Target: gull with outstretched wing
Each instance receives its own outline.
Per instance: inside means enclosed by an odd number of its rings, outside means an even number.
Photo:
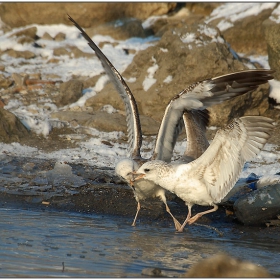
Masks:
[[[251,159],[259,153],[266,143],[274,127],[272,119],[260,116],[246,116],[238,119],[234,119],[226,128],[218,130],[212,142],[205,152],[198,159],[186,164],[174,163],[168,163],[158,160],[150,161],[143,164],[134,175],[137,175],[134,181],[145,179],[153,182],[158,185],[175,194],[183,200],[188,207],[188,214],[184,222],[177,232],[182,232],[186,224],[191,224],[204,215],[216,211],[218,208],[217,204],[227,195],[237,181],[244,166],[245,162]],[[213,206],[213,209],[198,213],[191,218],[191,209],[194,204],[205,206]]]
[[[241,95],[254,90],[260,85],[266,83],[268,80],[273,79],[271,70],[247,70],[239,72],[225,75],[195,83],[191,85],[178,94],[173,97],[168,104],[165,110],[159,130],[151,159],[155,159],[170,162],[177,139],[184,125],[185,125],[187,140],[187,147],[181,160],[185,162],[190,162],[198,157],[208,148],[209,144],[205,134],[207,126],[209,122],[209,114],[206,108],[214,104],[217,104],[233,97]],[[181,224],[177,220],[172,214],[167,204],[165,193],[165,189],[147,180],[139,180],[133,183],[133,177],[132,172],[136,171],[142,164],[148,160],[141,156],[142,134],[139,114],[136,101],[130,89],[121,75],[99,48],[73,18],[68,15],[70,19],[79,30],[90,46],[95,52],[101,62],[104,69],[123,101],[125,106],[128,137],[129,153],[129,158],[123,159],[118,162],[115,167],[116,174],[120,176],[132,187],[137,204],[137,211],[132,225],[135,226],[138,214],[141,207],[140,201],[150,197],[159,197],[164,203],[166,207],[166,211],[171,215],[177,230],[181,228]]]

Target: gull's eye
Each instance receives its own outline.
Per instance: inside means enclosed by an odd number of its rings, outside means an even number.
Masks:
[[[145,168],[144,171],[146,173],[148,173],[150,170],[151,169]]]

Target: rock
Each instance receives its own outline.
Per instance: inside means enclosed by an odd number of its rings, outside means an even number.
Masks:
[[[185,8],[182,8],[176,13],[167,17],[160,17],[143,23],[144,26],[147,31],[149,30],[153,31],[151,33],[158,37],[162,37],[163,34],[167,31],[174,28],[181,28],[185,26],[186,25],[191,25],[197,23],[204,23],[204,18],[205,18],[202,14],[192,13],[191,13],[189,9]]]
[[[57,47],[59,48],[54,48],[53,51],[53,55],[56,56],[61,56],[66,55],[70,56],[70,50],[69,52],[68,47]]]
[[[83,85],[84,89],[91,88],[89,87],[94,87],[99,79],[100,77],[100,75],[96,75],[98,76],[95,76],[88,78],[87,79],[83,81]]]
[[[234,204],[235,214],[239,221],[246,225],[260,225],[274,218],[276,218],[277,214],[280,214],[280,184],[274,184],[276,185],[271,185],[263,187],[244,196],[239,198]]]
[[[272,277],[264,268],[260,266],[247,261],[240,260],[229,256],[230,255],[220,253],[214,256],[200,261],[192,266],[182,277],[191,278],[233,278],[238,277],[236,278],[256,277],[254,278],[263,277]]]
[[[251,5],[246,8],[246,5],[242,11],[235,13],[235,17],[229,17],[226,19],[222,17],[217,15],[214,20],[210,20],[211,16],[206,20],[207,23],[211,22],[210,23],[218,27],[221,22],[223,22],[223,26],[225,26],[225,21],[231,27],[224,29],[220,29],[225,39],[231,46],[236,52],[243,53],[251,55],[256,54],[260,54],[267,55],[266,44],[264,34],[262,29],[262,25],[263,21],[267,19],[271,14],[273,9],[276,5],[276,3],[267,3],[267,8],[258,13],[261,8],[262,3],[256,3],[255,9],[255,13],[250,16],[242,17],[242,13],[249,12],[249,9],[253,9]],[[228,3],[225,5],[233,5],[233,3]]]
[[[56,119],[63,121],[71,122],[74,120],[81,126],[90,127],[94,128],[100,131],[104,131],[108,132],[115,131],[121,131],[125,133],[127,132],[126,120],[124,114],[116,113],[112,113],[110,114],[104,111],[99,111],[92,113],[83,112],[63,111],[59,111],[51,114],[51,118]],[[140,116],[141,126],[142,124],[142,130],[145,135],[153,135],[157,133],[159,124],[153,120],[148,117],[144,116]]]
[[[17,73],[13,73],[12,76],[13,79],[16,85],[20,87],[25,86],[26,86],[26,80],[29,79],[29,75],[28,74],[24,75],[21,75]]]
[[[48,60],[47,63],[55,63],[56,64],[60,62],[60,60],[56,58],[52,58]],[[57,76],[57,75],[56,74],[56,76]]]
[[[37,27],[32,27],[25,29],[14,33],[9,36],[9,37],[13,37],[13,36],[17,37],[26,36],[24,37],[29,37],[33,39],[37,39]]]
[[[32,52],[30,51],[16,51],[12,49],[8,49],[10,50],[6,50],[4,53],[12,57],[17,58],[31,59],[37,56]]]
[[[8,77],[6,77],[2,74],[0,74],[0,88],[6,89],[12,85],[13,83],[13,81]]]
[[[201,24],[195,24],[179,28],[175,28],[164,33],[162,37],[157,44],[137,53],[131,63],[121,75],[127,80],[133,77],[136,81],[132,83],[127,83],[135,97],[140,114],[148,116],[157,121],[161,121],[165,108],[171,98],[189,85],[197,81],[237,71],[247,69],[242,63],[234,59],[226,44],[222,38],[220,33],[217,29],[207,25]],[[95,108],[110,104],[117,109],[124,110],[123,102],[114,88],[111,84],[106,84],[103,90],[87,100],[86,105]],[[222,116],[224,120],[228,116]]]
[[[280,24],[278,20],[277,22],[273,16],[271,16],[271,17],[263,22],[263,27],[265,38],[265,40],[267,44],[267,49],[269,64],[272,69],[276,71],[273,75],[275,76],[275,79],[280,80],[280,50],[279,41],[278,39],[280,35]]]
[[[34,43],[34,39],[30,38],[31,37],[23,36],[25,37],[21,37],[16,41],[20,44],[30,44]]]
[[[4,3],[0,7],[0,17],[3,22],[11,27],[18,27],[33,24],[61,24],[73,25],[68,19],[67,14],[71,15],[81,26],[86,28],[92,26],[96,26],[106,22],[114,21],[120,18],[129,17],[133,17],[142,20],[154,15],[164,15],[171,11],[176,7],[177,3],[158,3],[134,2],[123,4],[125,3],[82,3],[46,3],[42,2],[34,3],[20,2],[22,3]]]
[[[56,105],[59,106],[63,106],[76,102],[82,95],[83,84],[81,81],[77,80],[70,80],[60,85],[60,97]]]
[[[235,117],[240,117],[246,115],[264,115],[269,108],[269,84],[259,86],[257,90],[223,102],[219,104],[209,107],[210,115],[211,116],[209,125],[218,126],[223,127],[225,123],[229,122],[231,120]]]
[[[46,40],[53,40],[52,36],[47,32],[44,32],[43,37],[42,35],[41,39]]]
[[[147,276],[150,277],[166,277],[166,276],[163,272],[162,274],[162,270],[159,268],[144,268],[141,273],[141,275]]]
[[[21,44],[30,44],[34,42],[34,40],[38,39],[38,36],[36,35],[37,31],[37,27],[31,27],[14,33],[9,36],[10,37],[18,37],[17,42]]]
[[[65,47],[60,47],[56,48],[53,50],[53,54],[56,56],[69,55],[67,56],[77,58],[82,57],[86,57],[90,58],[94,56],[94,53],[86,53],[82,51],[78,48],[74,46],[69,46]]]
[[[221,200],[221,204],[229,202],[232,206],[236,200],[252,191],[252,190],[248,181],[247,178],[240,178],[226,196]]]
[[[29,132],[26,128],[15,115],[6,110],[2,108],[0,108],[0,141],[6,143],[18,142],[22,139],[29,136]]]
[[[55,41],[64,41],[66,37],[66,35],[64,33],[60,32],[57,34],[56,35],[54,38]]]
[[[207,16],[211,14],[212,11],[216,8],[222,4],[220,3],[204,2],[187,2],[185,5],[185,6],[191,13],[196,14]]]
[[[95,35],[100,34],[110,36],[116,40],[125,40],[132,37],[139,37],[143,38],[147,36],[147,35],[142,25],[142,21],[138,19],[134,18],[125,18],[112,22],[103,24],[93,28],[88,29],[87,32],[90,37],[92,37]]]

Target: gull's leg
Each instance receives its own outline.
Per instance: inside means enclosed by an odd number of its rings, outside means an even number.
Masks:
[[[190,219],[191,215],[191,211],[192,205],[188,205],[188,214],[184,222],[179,229],[179,230],[176,231],[179,233],[183,232],[183,230],[185,226],[188,222]]]
[[[181,228],[181,224],[178,221],[173,215],[170,210],[167,204],[166,198],[165,196],[165,192],[159,192],[158,195],[163,202],[164,202],[166,209],[167,212],[169,213],[173,220],[176,231],[177,230]]]
[[[202,216],[209,213],[217,211],[218,207],[219,206],[215,205],[214,206],[212,209],[202,212],[196,214],[196,215],[189,219],[188,224],[192,224],[193,223],[197,220]]]
[[[136,224],[136,220],[141,207],[139,200],[137,206],[137,211],[135,217],[133,221],[132,226],[135,226]]]
[[[175,228],[177,231],[181,228],[181,224],[179,222],[172,214],[166,202],[164,202],[166,207],[166,211],[169,213],[173,220],[175,227]]]

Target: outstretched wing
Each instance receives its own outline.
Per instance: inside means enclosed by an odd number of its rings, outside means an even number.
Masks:
[[[212,105],[220,103],[228,99],[253,91],[260,85],[265,83],[269,80],[274,78],[271,74],[275,71],[263,69],[256,69],[252,70],[246,70],[217,77],[194,83],[172,98],[166,108],[161,124],[157,137],[156,143],[152,159],[163,160],[167,162],[170,162],[175,144],[182,127],[182,117],[185,112],[197,110],[202,110]],[[191,128],[194,124],[192,120],[188,119],[189,125]],[[193,131],[194,140],[197,135],[196,136]],[[191,135],[187,134],[187,138]],[[198,134],[202,135],[202,132]]]
[[[196,160],[190,163],[191,169],[192,170],[189,174],[190,177],[199,178],[206,185],[208,193],[209,193],[215,203],[220,202],[231,189],[237,180],[241,172],[246,161],[257,155],[266,143],[274,127],[272,123],[272,119],[260,116],[247,116],[235,119],[224,129],[220,129],[216,134],[208,149]]]
[[[108,76],[123,100],[125,105],[128,136],[129,150],[132,158],[140,158],[140,150],[142,143],[142,134],[139,115],[137,105],[134,96],[119,72],[115,68],[112,64],[99,48],[73,18],[68,15],[69,18],[80,31],[82,35],[87,41],[89,46],[95,51],[96,55],[100,60],[105,71]]]

